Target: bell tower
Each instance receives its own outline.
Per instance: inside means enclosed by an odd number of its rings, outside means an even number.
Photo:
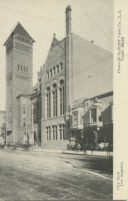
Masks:
[[[32,89],[32,85],[33,65],[33,42],[35,42],[33,39],[19,22],[17,24],[8,38],[4,44],[6,47],[6,143],[9,144],[15,144],[17,141],[17,96],[20,94],[30,94]]]

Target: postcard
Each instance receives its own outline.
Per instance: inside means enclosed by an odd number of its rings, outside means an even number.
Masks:
[[[127,88],[128,74],[128,25],[128,0],[121,0],[36,0],[38,1],[30,0],[0,0],[0,59],[1,63],[0,84],[0,184],[0,200],[124,200],[128,199],[128,186],[127,127],[128,92]]]

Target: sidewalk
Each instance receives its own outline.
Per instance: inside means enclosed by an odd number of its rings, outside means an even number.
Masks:
[[[95,155],[100,156],[108,156],[108,153],[105,151],[93,151],[93,154],[92,154],[90,150],[87,150],[85,154],[83,151],[74,151],[64,150],[63,153],[66,154],[72,154],[85,155],[83,154],[88,155],[94,155],[97,156]],[[113,156],[113,152],[111,152],[110,151],[109,156]]]
[[[93,151],[93,153],[89,150],[86,151],[86,153],[82,152],[84,151],[79,151],[63,150],[48,149],[40,148],[33,148],[30,150],[26,150],[20,147],[15,148],[17,149],[10,148],[12,147],[8,148],[6,147],[3,149],[10,150],[20,151],[31,152],[42,152],[57,153],[67,154],[82,155],[86,155],[101,156],[111,156],[111,157],[113,156],[113,152],[110,152],[109,154],[105,151]]]
[[[77,151],[63,150],[59,150],[49,149],[37,148],[32,150],[35,152],[50,152],[54,153],[52,152],[57,153],[70,154],[81,155],[94,155],[97,156],[95,155],[100,156],[109,156],[107,154],[109,154],[105,151],[93,151],[93,154],[92,154],[90,150],[86,151],[86,153],[85,153],[82,151]],[[110,156],[113,156],[113,152],[110,152],[109,155]]]

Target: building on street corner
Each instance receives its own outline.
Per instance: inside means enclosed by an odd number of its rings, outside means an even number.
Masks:
[[[98,128],[104,122],[96,120],[96,124],[94,123],[85,123],[85,115],[83,110],[84,106],[77,108],[81,116],[77,116],[77,111],[73,111],[72,108],[73,103],[79,99],[83,101],[85,96],[91,103],[91,97],[102,97],[102,94],[111,94],[111,91],[113,91],[113,86],[112,82],[113,78],[112,65],[113,58],[112,53],[102,48],[97,46],[93,41],[89,41],[71,32],[72,23],[71,14],[71,8],[69,5],[66,9],[66,35],[64,39],[58,40],[54,33],[53,37],[46,61],[44,65],[42,77],[42,118],[41,122],[42,128],[41,132],[42,138],[42,146],[49,148],[65,148],[68,143],[72,141],[72,129],[76,134],[76,136],[79,136],[79,132],[83,132],[86,128],[94,126]],[[102,102],[92,103],[90,110],[93,113],[102,111]],[[72,127],[71,123],[71,119],[72,115],[74,120],[74,126]],[[80,121],[75,131],[75,127],[79,120]],[[84,121],[79,119],[82,117]]]
[[[20,23],[17,23],[10,35],[4,44],[6,48],[6,143],[9,144],[16,144],[23,143],[24,135],[26,135],[25,133],[27,117],[25,113],[28,107],[25,102],[27,101],[27,97],[31,94],[32,88],[33,64],[33,44],[34,40],[33,39],[24,28]],[[29,137],[30,135],[31,137],[30,131],[27,131]],[[22,102],[22,99],[25,99],[25,101]],[[20,114],[21,116],[19,117]]]
[[[89,41],[72,32],[72,25],[73,21],[71,16],[72,10],[70,6],[67,6],[65,13],[65,37],[60,41],[54,32],[53,36],[46,60],[38,73],[38,82],[32,89],[33,69],[32,65],[33,55],[33,42],[35,42],[19,22],[18,23],[4,45],[6,46],[6,84],[7,90],[6,101],[6,143],[19,144],[32,144],[43,148],[54,149],[66,149],[68,145],[84,142],[87,146],[94,143],[96,148],[100,143],[108,143],[112,144],[113,129],[113,119],[112,115],[113,101],[113,56],[111,52],[96,45],[94,41]]]

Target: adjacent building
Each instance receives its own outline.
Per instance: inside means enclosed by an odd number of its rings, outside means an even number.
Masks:
[[[42,73],[42,69],[41,67],[40,72],[37,73],[38,80],[37,78],[37,83],[33,88],[31,96],[32,113],[32,132],[34,136],[34,145],[37,146],[41,146],[41,119],[42,115],[41,104],[41,85],[42,87],[41,80]]]
[[[113,143],[113,93],[111,90],[110,92],[98,95],[94,97],[89,98],[85,98],[77,100],[72,104],[71,113],[71,125],[70,130],[71,128],[71,133],[70,144],[73,145],[76,143],[80,143],[82,146],[82,142],[83,143],[88,146],[92,144],[96,146],[97,146],[101,143],[109,143],[111,146]]]
[[[7,127],[6,130],[6,142],[14,144],[31,144],[45,148],[49,148],[62,149],[67,148],[68,143],[76,143],[82,139],[88,144],[92,132],[95,136],[95,141],[97,145],[101,141],[108,141],[107,136],[112,136],[112,130],[113,120],[112,116],[113,98],[113,57],[112,53],[96,45],[94,41],[89,41],[73,33],[72,30],[71,7],[67,6],[65,14],[66,20],[66,27],[65,36],[62,40],[58,40],[55,33],[53,36],[48,54],[45,63],[38,74],[38,82],[32,89],[32,83],[33,69],[32,65],[33,55],[33,39],[23,27],[20,23],[18,23],[5,43],[6,49],[6,86],[7,90],[6,99],[6,111],[7,109],[6,120]]]
[[[113,90],[113,57],[112,53],[98,46],[93,41],[89,41],[71,32],[72,21],[71,18],[71,8],[69,5],[66,9],[66,35],[64,39],[58,40],[54,33],[53,37],[46,61],[44,65],[42,76],[42,88],[41,92],[42,100],[42,109],[41,132],[42,146],[48,148],[64,148],[71,141],[72,137],[72,133],[76,132],[76,136],[78,136],[78,133],[84,130],[89,127],[102,125],[104,122],[98,121],[92,123],[88,120],[92,117],[90,115],[87,119],[83,109],[87,110],[82,104],[79,108],[79,117],[77,111],[73,110],[72,106],[74,102],[81,101],[85,103],[87,99],[91,101],[93,97],[99,97],[103,94],[110,94]],[[102,111],[102,103],[92,103],[89,109],[94,116]],[[74,126],[70,124],[72,115],[73,117]],[[74,130],[75,126],[77,127],[76,131]],[[78,121],[79,125],[75,125]]]

